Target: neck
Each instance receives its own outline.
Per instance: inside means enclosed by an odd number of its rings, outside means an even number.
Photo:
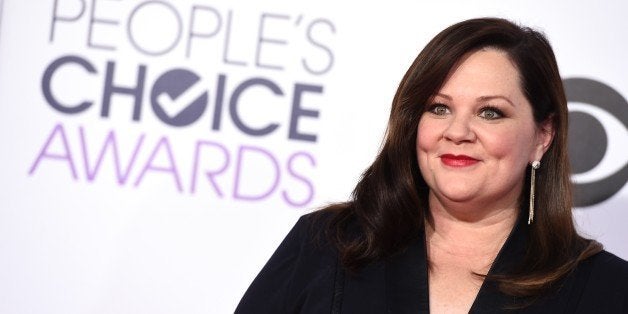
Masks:
[[[515,205],[489,209],[457,208],[447,207],[430,196],[430,218],[426,225],[426,236],[430,246],[434,246],[446,251],[451,254],[462,256],[485,256],[490,255],[494,257],[497,253],[507,238],[517,220],[518,210]]]

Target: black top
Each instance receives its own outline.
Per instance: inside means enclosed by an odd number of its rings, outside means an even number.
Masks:
[[[325,227],[325,219],[320,219],[321,211],[301,217],[245,293],[235,312],[240,314],[251,313],[395,313],[429,313],[428,277],[425,239],[423,235],[402,252],[390,258],[370,265],[362,269],[356,274],[345,274],[338,262],[337,252],[329,242],[314,241],[315,234]],[[502,293],[488,281],[483,282],[469,313],[628,313],[628,263],[612,254],[603,251],[583,261],[570,275],[561,281],[558,289],[527,307],[515,310],[504,309],[522,301]],[[499,273],[511,267],[523,257],[525,246],[525,224],[522,219],[514,228],[498,255],[488,274]]]

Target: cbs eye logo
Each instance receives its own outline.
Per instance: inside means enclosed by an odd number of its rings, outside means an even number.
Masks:
[[[628,103],[624,97],[612,88],[598,81],[582,78],[571,78],[563,80],[567,96],[569,112],[569,151],[572,170],[572,180],[574,184],[574,205],[579,208],[598,204],[616,194],[628,182]]]

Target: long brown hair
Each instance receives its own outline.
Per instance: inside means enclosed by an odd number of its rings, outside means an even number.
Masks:
[[[548,150],[541,161],[542,167],[537,171],[536,212],[534,221],[527,231],[528,238],[525,258],[516,270],[511,273],[486,278],[497,282],[502,292],[516,296],[537,296],[575,268],[578,262],[600,251],[602,247],[596,242],[579,237],[575,229],[572,216],[572,192],[569,178],[570,168],[567,153],[567,101],[553,51],[544,35],[530,28],[518,26],[507,20],[494,18],[483,18],[464,21],[448,27],[431,40],[414,61],[402,79],[393,100],[385,139],[379,154],[358,183],[349,202],[331,206],[327,209],[335,213],[328,230],[339,252],[342,263],[348,270],[356,270],[369,263],[387,257],[404,248],[424,230],[424,222],[428,212],[428,188],[419,170],[416,151],[417,124],[429,100],[443,85],[448,75],[463,56],[470,52],[489,47],[506,52],[519,71],[522,90],[533,108],[534,120],[539,124],[548,120],[553,123],[555,136]],[[521,193],[520,210],[524,211],[528,200],[527,193]],[[529,175],[524,186],[529,186]]]

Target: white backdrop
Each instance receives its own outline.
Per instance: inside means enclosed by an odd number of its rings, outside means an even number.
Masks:
[[[625,105],[628,43],[623,39],[628,33],[628,4],[617,0],[594,4],[589,1],[471,1],[338,3],[333,1],[223,1],[5,0],[0,3],[0,146],[0,313],[231,313],[244,291],[299,216],[331,202],[346,200],[364,168],[372,161],[380,144],[393,94],[403,73],[428,40],[448,25],[470,17],[500,16],[543,30],[553,44],[564,79],[585,78],[589,82],[600,82],[620,95],[614,107],[605,107],[607,93],[594,91],[602,103],[590,104],[578,97],[570,106],[591,129],[576,129],[575,150],[583,161],[580,181],[590,205],[574,209],[581,232],[601,241],[609,251],[628,259],[627,230],[628,109]],[[595,187],[611,192],[601,198]]]

